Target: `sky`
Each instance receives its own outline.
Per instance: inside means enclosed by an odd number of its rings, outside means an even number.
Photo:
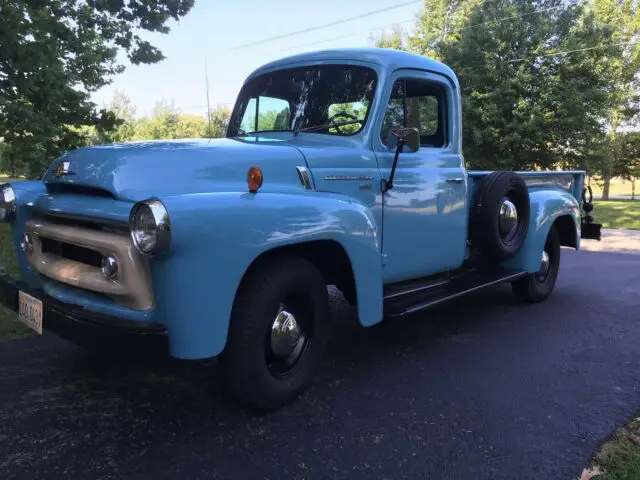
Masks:
[[[184,113],[206,115],[205,57],[208,71],[210,103],[212,108],[218,104],[226,104],[231,108],[246,76],[261,65],[279,58],[303,52],[331,48],[361,47],[372,46],[371,34],[377,34],[397,23],[409,31],[421,7],[422,1],[398,0],[247,0],[243,1],[197,0],[189,13],[179,21],[170,23],[171,32],[165,35],[145,33],[141,35],[162,51],[166,59],[158,64],[133,66],[122,57],[126,70],[115,77],[113,82],[94,93],[92,98],[100,107],[109,103],[116,89],[124,90],[136,107],[136,117],[145,116],[151,113],[156,102],[162,99],[173,104]],[[263,41],[268,38],[353,17],[400,4],[406,5],[349,22],[271,41]],[[253,42],[260,43],[244,48],[237,48]]]

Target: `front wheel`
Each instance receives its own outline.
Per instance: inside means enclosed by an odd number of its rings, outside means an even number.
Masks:
[[[547,237],[541,257],[540,268],[538,272],[530,274],[520,278],[512,283],[512,289],[517,298],[524,301],[531,302],[540,302],[546,299],[553,291],[559,271],[561,250],[559,238],[556,229],[552,226]]]
[[[221,361],[229,393],[239,401],[262,410],[274,410],[298,396],[307,385],[321,360],[327,340],[329,311],[327,291],[324,278],[313,264],[301,258],[280,258],[259,262],[243,281],[234,303],[228,340]]]

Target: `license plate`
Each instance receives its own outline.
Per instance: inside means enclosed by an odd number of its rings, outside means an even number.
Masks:
[[[38,334],[42,334],[42,318],[43,306],[42,301],[32,296],[21,291],[19,291],[19,309],[18,316],[21,321],[29,327],[36,331]]]

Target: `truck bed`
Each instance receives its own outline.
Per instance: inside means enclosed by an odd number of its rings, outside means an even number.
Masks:
[[[560,189],[571,193],[579,203],[581,202],[582,192],[584,185],[585,171],[517,171],[516,173],[523,177],[530,191],[534,189],[549,188]],[[471,200],[475,192],[475,186],[479,180],[493,171],[468,170],[468,174],[470,181],[470,188],[468,190]]]

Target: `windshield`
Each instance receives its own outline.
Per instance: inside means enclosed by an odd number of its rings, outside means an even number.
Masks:
[[[231,118],[227,133],[229,137],[255,132],[307,130],[319,133],[337,135],[352,135],[358,133],[365,125],[376,84],[376,72],[370,68],[351,65],[320,65],[286,69],[264,74],[251,79],[242,88]]]

